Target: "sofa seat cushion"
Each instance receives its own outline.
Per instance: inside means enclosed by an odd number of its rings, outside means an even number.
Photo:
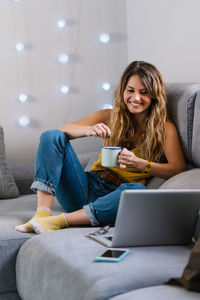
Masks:
[[[82,300],[107,299],[115,295],[136,289],[155,285],[159,285],[166,281],[172,276],[179,276],[182,272],[184,267],[187,263],[191,248],[187,246],[140,247],[130,248],[132,250],[125,259],[119,263],[95,262],[95,257],[103,251],[105,247],[87,237],[86,234],[91,231],[91,227],[85,228],[70,228],[39,235],[27,241],[21,248],[18,254],[16,266],[17,284],[18,292],[22,299],[31,300],[53,300],[57,299]]]
[[[22,233],[15,231],[14,227],[17,225],[22,224],[32,217],[36,208],[36,195],[26,195],[15,199],[3,200],[0,201],[0,300],[4,293],[15,292],[16,290],[15,266],[17,253],[22,245],[31,237],[36,235],[32,233]],[[55,201],[54,211],[60,212],[60,207]]]
[[[130,292],[111,298],[113,300],[163,300],[199,300],[200,298],[200,297],[199,293],[188,291],[182,288],[178,287],[170,287],[166,286],[162,285],[164,286],[148,287],[150,288],[139,289],[135,291]]]

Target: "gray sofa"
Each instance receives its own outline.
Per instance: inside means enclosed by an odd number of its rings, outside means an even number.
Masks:
[[[30,193],[29,187],[34,175],[33,165],[20,165],[9,169],[4,160],[2,172],[7,172],[8,181],[14,178],[10,185],[16,185],[14,194],[15,198],[8,194],[7,199],[0,199],[0,300],[14,300],[18,299],[29,300],[53,300],[57,299],[82,300],[108,299],[119,300],[133,299],[138,300],[155,299],[185,300],[192,299],[196,300],[200,298],[200,294],[177,287],[167,286],[162,284],[172,277],[179,277],[187,263],[193,245],[175,246],[140,247],[130,248],[130,253],[121,263],[99,263],[94,261],[95,257],[106,247],[84,236],[92,229],[88,227],[75,227],[40,235],[19,233],[14,230],[15,225],[23,223],[33,215],[36,207],[36,195]],[[179,131],[181,141],[189,170],[166,181],[159,178],[153,178],[148,185],[148,189],[155,188],[166,189],[173,188],[177,189],[186,188],[200,189],[200,123],[199,119],[200,109],[200,84],[179,84],[167,84],[168,106],[169,112]],[[87,171],[97,157],[97,153],[89,153],[79,155],[82,164]],[[63,210],[55,199],[53,210],[54,215],[59,213]],[[196,237],[200,232],[200,221],[196,229]]]

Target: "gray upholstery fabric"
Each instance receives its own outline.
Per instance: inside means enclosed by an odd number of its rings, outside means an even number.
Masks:
[[[10,168],[16,184],[18,188],[20,195],[22,195],[34,193],[31,189],[30,191],[30,187],[33,181],[34,177],[34,165],[32,164],[21,164],[19,165],[11,166]]]
[[[192,163],[191,146],[192,148],[192,140],[193,122],[194,108],[196,97],[197,92],[200,88],[200,84],[180,83],[172,83],[166,84],[166,88],[168,103],[168,111],[170,116],[172,120],[175,124],[178,130],[179,134],[186,160],[188,163]]]
[[[17,282],[18,292],[22,299],[31,300],[52,300],[59,299],[82,300],[107,299],[115,295],[131,290],[154,285],[160,285],[173,275],[174,276],[180,275],[189,258],[190,252],[190,247],[185,246],[149,247],[140,247],[130,248],[131,252],[124,260],[119,263],[115,263],[95,262],[95,257],[102,252],[105,247],[85,236],[92,228],[69,228],[60,231],[47,233],[28,240],[21,248],[18,254],[16,266]],[[33,284],[38,289],[33,289]]]
[[[0,294],[0,299],[3,300],[21,300],[21,299],[18,294],[17,292],[10,292],[12,293]]]
[[[169,179],[158,188],[163,189],[200,189],[200,168],[194,168],[194,169],[187,171],[184,172],[174,176]]]
[[[19,196],[19,192],[17,187],[15,183],[12,175],[7,165],[5,154],[4,136],[2,127],[0,127],[0,199],[10,198],[14,198]]]
[[[161,286],[157,286],[155,287],[151,287],[143,289],[138,289],[138,290],[127,293],[111,298],[113,300],[199,300],[200,298],[200,294],[195,292],[188,291],[182,288],[177,287]]]
[[[81,163],[81,164],[85,170],[86,171],[90,171],[91,168],[94,162],[98,159],[100,151],[102,150],[100,148],[98,153],[98,151],[94,152],[85,153],[77,155]]]
[[[198,92],[197,97],[195,103],[194,121],[193,128],[192,145],[192,160],[193,164],[199,167],[200,167],[200,92]]]
[[[15,266],[17,253],[24,242],[31,237],[35,236],[35,234],[27,233],[19,233],[13,228],[17,225],[24,223],[32,217],[34,212],[36,208],[36,195],[28,195],[26,196],[21,196],[20,198],[5,200],[0,200],[0,300],[2,293],[15,292],[16,290]],[[58,201],[54,201],[54,205],[53,209],[54,213],[60,213],[63,211],[57,202]]]
[[[156,189],[160,187],[166,180],[161,178],[155,177],[153,177],[149,182],[147,185],[147,188],[150,189]]]

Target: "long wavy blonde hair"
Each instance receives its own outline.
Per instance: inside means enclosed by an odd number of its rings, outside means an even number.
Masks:
[[[116,90],[114,106],[112,111],[110,121],[111,137],[105,141],[105,145],[112,145],[124,147],[130,150],[134,147],[134,137],[135,133],[134,114],[131,114],[124,103],[124,91],[131,76],[136,74],[140,77],[152,99],[151,105],[148,110],[146,121],[145,128],[141,135],[140,150],[141,155],[143,158],[155,161],[159,161],[163,155],[165,139],[165,123],[167,119],[166,98],[164,84],[160,73],[154,65],[143,61],[134,61],[127,67],[122,75],[119,85]]]

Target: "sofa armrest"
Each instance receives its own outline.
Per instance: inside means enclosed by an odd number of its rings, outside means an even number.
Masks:
[[[23,164],[11,166],[10,168],[14,178],[16,184],[18,188],[21,195],[29,194],[34,193],[30,188],[34,178],[34,166],[35,165],[31,164],[26,163],[28,164]]]

